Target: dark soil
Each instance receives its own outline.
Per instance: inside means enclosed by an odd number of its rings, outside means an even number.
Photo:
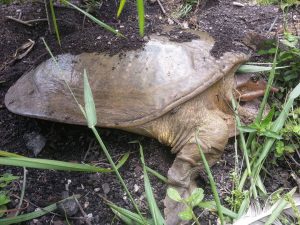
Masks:
[[[73,9],[62,7],[56,8],[62,43],[60,48],[54,35],[49,33],[46,22],[39,22],[30,27],[21,24],[6,18],[6,16],[18,17],[21,12],[21,20],[45,18],[44,6],[40,3],[33,3],[6,5],[0,5],[0,69],[0,134],[0,149],[34,158],[33,152],[27,149],[25,136],[33,131],[46,137],[46,145],[38,157],[76,162],[96,163],[101,166],[108,166],[107,161],[97,145],[94,137],[88,128],[82,126],[68,125],[28,118],[12,114],[4,106],[4,96],[9,87],[23,74],[30,70],[49,57],[41,38],[44,38],[55,55],[68,52],[75,54],[83,52],[106,52],[110,54],[142,47],[145,38],[139,37],[135,7],[134,3],[129,2],[119,20],[115,17],[117,8],[114,1],[106,0],[100,10],[96,10],[94,15],[117,29],[125,35],[127,39],[118,37],[103,29],[86,19],[83,27],[83,16]],[[62,199],[66,195],[81,194],[80,202],[85,212],[92,217],[92,224],[122,224],[113,219],[114,215],[104,203],[100,196],[105,197],[119,206],[131,208],[128,198],[124,195],[116,178],[113,174],[89,174],[70,172],[60,172],[28,169],[25,199],[33,203],[24,212],[32,212],[36,206],[43,207]],[[211,34],[217,41],[212,53],[218,57],[227,51],[241,51],[249,53],[250,51],[241,41],[247,32],[254,30],[263,34],[268,31],[276,15],[280,15],[276,7],[247,6],[243,7],[233,6],[231,0],[213,0],[187,20],[191,28],[202,29]],[[168,147],[163,146],[154,140],[115,130],[99,129],[100,133],[115,161],[127,152],[131,152],[129,159],[120,171],[126,182],[145,212],[147,207],[144,193],[142,172],[137,145],[127,143],[136,139],[141,140],[145,152],[146,164],[165,176],[174,158],[170,153]],[[229,144],[223,157],[213,169],[221,196],[228,195],[231,185],[229,174],[234,166],[234,155],[233,146]],[[146,3],[146,34],[157,33],[163,34],[162,25],[168,24],[168,20],[161,11],[160,6],[156,3]],[[16,49],[23,45],[29,39],[35,41],[35,45],[32,51],[22,59],[10,63]],[[167,186],[153,177],[152,182],[155,196],[162,210],[163,202]],[[49,214],[23,224],[50,224],[56,221],[57,225],[64,217]],[[8,172],[18,176],[23,176],[23,170],[15,167],[1,167],[1,174]],[[207,179],[204,174],[199,181],[199,185],[206,190],[206,194],[209,198],[211,193]],[[175,32],[166,33],[173,39],[192,38]],[[215,221],[213,215],[206,215],[203,220],[203,224]],[[19,195],[20,191],[18,184],[14,183],[10,192]],[[83,220],[71,219],[73,224],[86,224]],[[271,183],[269,187],[273,190],[272,185],[283,186],[279,178],[276,184]],[[17,204],[13,197],[12,208]],[[79,212],[76,217],[82,216]]]

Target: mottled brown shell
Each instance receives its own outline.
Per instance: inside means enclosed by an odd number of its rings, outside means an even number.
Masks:
[[[171,42],[162,37],[153,37],[146,44],[143,49],[121,53],[113,56],[94,53],[84,53],[76,56],[68,54],[58,56],[59,69],[52,59],[50,59],[42,63],[35,69],[21,77],[14,86],[10,88],[5,98],[5,104],[10,111],[19,114],[44,119],[77,124],[86,124],[84,117],[66,85],[65,81],[69,84],[79,103],[83,105],[83,71],[86,67],[96,106],[98,121],[98,126],[109,127],[124,127],[141,124],[154,119],[162,115],[208,88],[227,74],[234,72],[240,64],[247,59],[246,55],[235,53],[227,53],[217,61],[210,53],[213,43],[210,39],[200,39],[182,43]]]

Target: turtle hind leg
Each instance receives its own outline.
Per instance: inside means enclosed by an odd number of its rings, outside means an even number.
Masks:
[[[177,156],[172,166],[169,170],[168,173],[169,187],[175,188],[179,193],[182,198],[186,198],[191,195],[194,189],[197,188],[196,178],[197,178],[201,169],[203,169],[202,164],[198,163],[200,159],[198,148],[199,147],[194,144],[193,148],[189,145],[185,146],[182,150]],[[183,211],[187,207],[183,204],[175,201],[166,196],[164,200],[165,209],[164,211],[166,223],[168,225],[183,225],[189,223],[186,221],[181,221],[177,214]],[[206,154],[206,158],[208,158],[210,165],[214,164],[219,158],[222,152],[215,150],[217,154]],[[190,153],[191,148],[196,154],[188,156],[187,153]]]
[[[199,175],[199,171],[204,168],[200,162],[201,158],[195,137],[196,133],[190,139],[177,154],[177,155],[171,167],[168,172],[169,186],[175,188],[180,194],[182,198],[187,198],[197,186],[195,179]],[[218,117],[214,121],[207,125],[202,127],[198,135],[199,139],[199,143],[205,155],[209,165],[213,165],[220,158],[228,140],[228,130],[227,125],[223,119]],[[187,224],[187,221],[182,221],[177,215],[185,209],[184,204],[171,200],[167,195],[164,201],[165,207],[165,219],[167,225],[182,225]]]

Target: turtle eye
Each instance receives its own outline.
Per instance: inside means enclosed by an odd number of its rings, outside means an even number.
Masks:
[[[260,76],[254,75],[253,76],[252,75],[250,79],[252,82],[256,82],[255,83],[259,81],[260,78],[258,77]]]

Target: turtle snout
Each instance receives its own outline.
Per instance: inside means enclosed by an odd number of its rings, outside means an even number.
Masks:
[[[250,74],[242,74],[244,75],[240,75],[236,76],[236,89],[235,94],[237,99],[241,101],[251,101],[264,95],[267,88],[267,82],[263,79],[256,75]],[[271,87],[270,91],[273,93],[279,92],[277,91],[279,90],[275,87]]]

